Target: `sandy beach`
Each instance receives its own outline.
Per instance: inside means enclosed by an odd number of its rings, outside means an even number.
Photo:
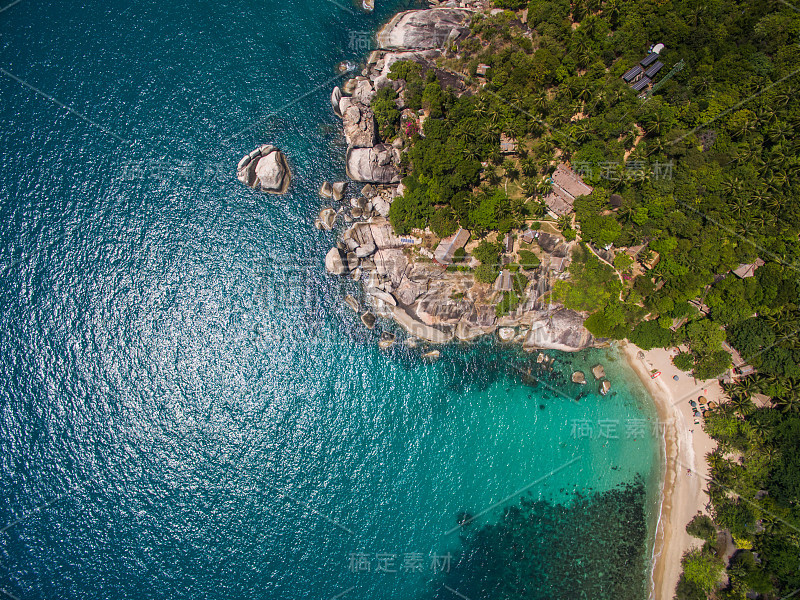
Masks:
[[[709,471],[705,455],[714,449],[715,443],[695,421],[689,400],[697,400],[700,395],[718,403],[724,394],[717,380],[698,381],[675,367],[670,360],[677,350],[656,349],[645,352],[629,342],[621,347],[628,360],[654,399],[664,437],[664,449],[666,456],[666,466],[662,489],[661,511],[656,534],[650,598],[657,600],[672,600],[681,571],[680,559],[685,551],[701,544],[686,533],[685,526],[698,511],[704,511],[709,498],[704,490]],[[650,378],[651,369],[659,370],[662,374],[654,380]]]

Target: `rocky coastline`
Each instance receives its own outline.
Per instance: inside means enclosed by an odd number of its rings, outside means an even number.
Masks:
[[[431,231],[415,231],[409,236],[395,235],[388,218],[392,200],[403,193],[401,179],[401,154],[408,148],[402,136],[386,141],[380,137],[370,103],[380,89],[391,86],[398,95],[397,106],[404,118],[424,122],[426,114],[408,109],[404,102],[404,81],[388,78],[390,67],[399,60],[413,60],[425,70],[434,69],[441,80],[458,94],[471,92],[464,81],[437,66],[436,61],[453,42],[467,35],[472,14],[484,6],[461,3],[459,8],[446,7],[404,11],[394,16],[377,34],[378,49],[371,53],[362,74],[333,89],[330,103],[335,114],[341,118],[347,146],[345,159],[347,177],[364,187],[340,208],[323,207],[315,224],[319,229],[334,230],[340,216],[343,223],[337,245],[329,250],[324,264],[332,276],[350,277],[362,283],[365,311],[351,295],[345,300],[350,307],[361,313],[365,325],[373,328],[376,316],[392,319],[411,336],[434,344],[471,340],[494,333],[501,342],[520,343],[525,350],[553,349],[571,352],[602,344],[583,327],[585,315],[552,302],[549,295],[555,279],[568,276],[563,268],[551,268],[570,254],[572,245],[555,235],[542,234],[539,242],[542,264],[527,273],[529,281],[522,303],[509,314],[497,316],[496,306],[502,295],[494,285],[478,282],[469,270],[448,269],[434,260],[434,249],[439,240]],[[338,185],[341,191],[346,185],[324,183],[320,195],[338,201],[332,191]]]

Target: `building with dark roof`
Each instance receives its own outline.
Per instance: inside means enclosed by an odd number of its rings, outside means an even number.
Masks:
[[[664,66],[663,62],[658,61],[659,54],[664,48],[664,44],[658,44],[650,49],[650,51],[639,63],[624,73],[622,77],[625,82],[629,84],[634,91],[638,92],[642,91],[651,84],[654,77]]]
[[[622,77],[626,83],[630,83],[634,82],[637,78],[641,76],[643,72],[643,68],[638,64],[627,71]]]
[[[660,54],[654,52],[647,55],[640,63],[641,67],[647,68],[657,60]]]
[[[644,90],[651,82],[650,78],[645,76],[640,79],[634,83],[631,87],[634,91],[640,92]]]
[[[645,76],[652,80],[655,75],[659,72],[664,65],[661,61],[657,61],[648,68],[645,72]]]

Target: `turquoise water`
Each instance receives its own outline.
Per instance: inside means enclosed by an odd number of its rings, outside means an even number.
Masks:
[[[85,2],[78,6],[24,0],[0,13],[0,272],[0,457],[0,591],[18,598],[334,598],[458,598],[451,589],[469,588],[471,600],[492,596],[474,580],[491,566],[476,567],[472,536],[490,530],[521,497],[542,502],[527,534],[552,548],[580,548],[580,536],[602,536],[597,527],[576,531],[575,522],[601,506],[612,542],[633,539],[641,557],[648,555],[647,541],[639,538],[652,516],[658,478],[658,442],[650,425],[629,437],[632,420],[655,420],[649,398],[628,368],[608,350],[557,356],[553,374],[537,373],[533,355],[489,343],[447,348],[433,365],[400,343],[387,353],[376,348],[381,328],[367,332],[340,298],[355,285],[325,276],[322,259],[335,237],[310,226],[322,203],[316,193],[321,182],[344,177],[341,133],[327,102],[340,60],[362,60],[364,52],[349,42],[374,29],[402,4],[382,4],[373,16],[334,2]],[[263,142],[283,148],[296,175],[291,192],[281,198],[252,193],[235,180],[234,167],[242,155]],[[602,360],[615,390],[606,398],[567,382],[574,364],[586,370]],[[573,597],[552,585],[568,565],[563,560],[530,578],[549,597]],[[594,556],[578,555],[590,580],[605,581]],[[433,557],[452,553],[450,570],[433,573]],[[645,564],[629,562],[643,586],[630,597],[644,597]],[[463,530],[452,531],[463,511],[477,517]],[[619,493],[639,481],[647,494]]]

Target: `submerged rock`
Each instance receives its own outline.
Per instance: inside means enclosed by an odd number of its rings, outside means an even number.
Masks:
[[[362,323],[369,329],[373,329],[375,325],[376,319],[375,315],[370,312],[364,312],[361,316]]]
[[[349,294],[344,297],[345,302],[353,311],[358,312],[359,310],[359,304],[356,298]]]
[[[592,368],[592,372],[594,377],[596,380],[600,380],[604,378],[605,377],[605,373],[604,368],[601,364],[597,364]]]
[[[384,331],[381,335],[381,338],[379,342],[379,347],[384,350],[390,348],[394,344],[396,337],[395,335],[389,332]]]

